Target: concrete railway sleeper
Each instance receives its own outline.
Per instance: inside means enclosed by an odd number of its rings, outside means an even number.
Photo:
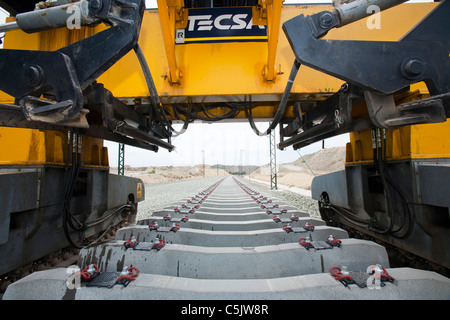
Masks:
[[[321,220],[313,218],[279,200],[266,197],[232,176],[218,181],[207,189],[152,214],[151,218],[117,229],[114,239],[80,250],[77,264],[70,273],[66,267],[35,272],[9,285],[3,299],[156,299],[209,299],[450,299],[450,279],[434,272],[409,268],[391,268],[387,251],[383,246],[368,240],[350,238],[348,232],[340,228],[328,226]],[[179,208],[196,209],[189,213],[183,212]]]

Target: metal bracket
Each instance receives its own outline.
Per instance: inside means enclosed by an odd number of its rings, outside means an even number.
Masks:
[[[173,150],[174,146],[160,139],[154,134],[150,132],[153,128],[142,115],[138,113],[132,108],[126,105],[121,101],[113,96],[111,92],[105,89],[102,84],[95,83],[84,90],[85,102],[86,106],[89,107],[93,114],[91,118],[91,125],[87,132],[92,132],[91,135],[138,147],[147,149],[153,151],[158,151],[158,146],[169,150]],[[128,124],[124,119],[129,119],[139,125],[139,129]],[[101,114],[101,119],[95,118],[94,114]]]
[[[276,223],[280,223],[278,222],[285,223],[298,222],[299,220],[299,218],[293,214],[292,214],[290,218],[280,218],[280,216],[278,215],[273,216],[272,220]]]
[[[157,225],[153,224],[149,226],[149,230],[152,231],[154,230],[158,232],[172,232],[176,233],[179,229],[180,231],[180,226],[177,224],[173,223],[172,226],[168,227],[161,227]]]
[[[450,61],[448,57],[449,42],[448,37],[438,30],[450,29],[450,23],[448,17],[450,13],[450,1],[445,1],[438,6],[422,21],[398,42],[372,41],[321,40],[316,38],[315,26],[320,24],[320,18],[326,13],[318,14],[313,17],[298,16],[284,23],[283,29],[299,62],[327,74],[347,81],[348,85],[352,85],[362,89],[368,106],[370,118],[375,126],[386,128],[398,127],[402,125],[445,121],[449,113],[450,106],[445,95],[450,92]],[[431,95],[439,97],[416,103],[395,106],[392,95],[410,85],[421,81],[425,82]],[[334,127],[331,122],[329,130],[333,131]],[[339,125],[345,124],[345,120]]]
[[[268,23],[268,14],[267,9],[268,1],[264,0],[259,0],[257,5],[252,7],[252,24],[255,25],[267,25]]]
[[[274,214],[276,215],[283,214],[287,213],[287,209],[281,208],[267,208],[265,211],[265,213],[270,214]]]
[[[281,150],[292,145],[294,149],[298,149],[315,142],[340,134],[371,128],[373,124],[367,116],[353,116],[353,106],[364,101],[364,97],[362,92],[356,85],[344,84],[341,88],[341,90],[316,106],[302,116],[302,121],[298,126],[297,130],[291,131],[292,128],[287,130],[281,126],[280,129],[280,142],[278,146]],[[288,132],[291,138],[284,139]]]
[[[178,29],[183,29],[187,27],[188,21],[188,11],[189,10],[184,7],[184,0],[169,0],[167,1],[169,9],[169,10],[174,17],[175,21],[175,30]]]
[[[182,3],[177,3],[177,0],[157,0],[159,17],[160,17],[162,31],[166,54],[169,66],[169,69],[166,75],[168,80],[170,84],[179,84],[182,77],[182,73],[178,66],[175,51],[175,41],[174,36],[176,28],[177,22],[180,18],[181,11],[177,11],[177,7],[180,8]],[[188,18],[187,16],[181,17],[181,20],[186,22],[187,24]],[[185,10],[187,15],[188,11]]]
[[[441,12],[447,13],[447,18],[450,13],[450,1],[445,1],[435,9],[433,13],[427,16],[424,21],[432,21],[436,32],[441,34],[442,42],[435,38],[433,42],[408,40],[413,38],[414,29],[410,31],[409,36],[397,42],[375,41],[319,40],[311,32],[311,20],[302,14],[284,23],[283,28],[298,61],[307,66],[356,85],[368,91],[373,91],[383,94],[392,94],[412,84],[422,81],[426,83],[432,95],[445,93],[450,91],[450,62],[448,58],[448,48],[445,44],[445,35],[438,31],[450,28],[450,23]]]
[[[312,235],[310,234],[307,238],[303,238],[299,239],[299,244],[303,247],[308,250],[312,248],[316,250],[331,249],[335,247],[339,247],[340,249],[341,244],[341,240],[339,240],[335,238],[331,235],[324,241],[313,241],[312,239]]]
[[[174,218],[169,215],[171,214],[169,214],[163,217],[163,221],[180,222],[187,222],[189,219],[190,218],[186,215],[180,218]]]
[[[386,282],[394,283],[395,279],[390,276],[387,272],[385,268],[380,265],[373,265],[368,267],[366,271],[348,271],[347,267],[343,266],[342,269],[336,266],[332,267],[330,270],[330,275],[340,282],[346,287],[349,285],[354,284],[361,288],[366,288],[370,282],[372,287],[373,288],[379,288],[384,287]],[[376,268],[380,268],[375,273]]]
[[[5,92],[17,98],[25,116],[29,120],[55,123],[78,117],[83,106],[83,97],[81,89],[74,67],[72,60],[66,55],[60,52],[49,52],[18,50],[10,50],[4,49],[0,51],[0,71],[4,74],[9,76],[0,79],[0,89]],[[50,90],[57,101],[54,103],[48,100],[37,98]],[[55,67],[56,65],[58,69],[56,72]]]
[[[16,98],[26,117],[30,120],[51,123],[58,123],[79,118],[84,103],[82,91],[94,81],[127,53],[136,46],[139,35],[145,4],[142,0],[98,0],[89,2],[89,16],[94,19],[98,19],[111,27],[101,32],[53,52],[1,49],[0,54],[0,71],[9,77],[3,77],[0,83],[0,89]],[[45,100],[38,98],[44,94],[50,100]]]
[[[191,214],[195,213],[195,209],[193,208],[181,208],[181,209],[177,207],[178,208],[174,208],[174,212],[176,213],[183,214]]]
[[[296,233],[300,233],[313,232],[315,228],[314,226],[308,223],[307,223],[302,227],[291,227],[289,222],[287,225],[283,225],[282,228],[286,233],[290,233],[291,232]]]
[[[449,98],[450,94],[445,94],[417,101],[406,103],[396,106],[393,95],[382,95],[369,91],[365,91],[364,94],[369,115],[371,120],[377,127],[387,129],[399,127],[406,125],[413,124],[438,123],[446,121],[447,117],[443,101]]]
[[[318,40],[325,30],[340,26],[333,13],[324,12],[307,17],[300,15],[284,23],[283,28],[298,61],[312,68],[346,81],[340,91],[299,117],[296,123],[280,128],[281,141],[278,148],[283,149],[291,145],[296,149],[339,134],[377,127],[388,129],[408,125],[445,122],[450,115],[450,61],[448,57],[450,42],[447,35],[439,30],[450,29],[450,1],[445,1],[439,5],[398,42],[372,41]],[[395,105],[394,95],[408,89],[410,85],[424,81],[431,96],[426,99]],[[366,104],[368,115],[353,110],[353,105]],[[321,24],[324,30],[317,30]]]

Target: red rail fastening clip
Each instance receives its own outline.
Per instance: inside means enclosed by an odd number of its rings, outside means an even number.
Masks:
[[[166,244],[166,241],[163,239],[156,238],[155,241],[155,242],[152,247],[152,249],[154,249],[158,251],[162,249]]]

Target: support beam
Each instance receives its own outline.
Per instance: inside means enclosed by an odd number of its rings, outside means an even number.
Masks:
[[[275,81],[275,62],[276,54],[278,43],[278,38],[280,29],[281,11],[284,0],[263,0],[260,2],[266,6],[267,14],[267,21],[268,43],[268,52],[267,63],[264,67],[263,74],[266,81]]]
[[[175,51],[175,38],[174,36],[176,19],[175,16],[177,11],[175,6],[168,2],[171,0],[157,0],[158,11],[160,18],[161,26],[163,37],[165,49],[169,66],[169,70],[167,74],[167,78],[170,84],[174,84],[179,83],[181,76],[181,72],[178,66]],[[170,1],[176,4],[177,1]]]
[[[124,160],[125,154],[124,147],[125,149],[125,144],[121,143],[119,143],[118,148],[119,148],[118,153],[118,175],[124,175]]]
[[[269,135],[270,151],[270,165],[271,185],[271,190],[277,190],[277,177],[276,156],[276,150],[275,131],[271,130]]]

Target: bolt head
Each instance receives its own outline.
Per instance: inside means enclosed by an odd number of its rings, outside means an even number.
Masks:
[[[39,66],[36,65],[28,67],[24,70],[24,78],[28,85],[32,86],[36,86],[40,85],[43,81],[44,77],[42,69]]]
[[[320,15],[319,20],[321,27],[325,28],[329,28],[333,25],[334,19],[334,17],[332,13],[328,11],[324,12]]]
[[[89,3],[89,9],[95,12],[99,11],[102,7],[102,1],[100,0],[91,0]]]
[[[413,79],[418,77],[423,73],[425,68],[424,64],[422,60],[418,58],[410,58],[404,60],[401,65],[401,70],[404,77],[409,79]]]
[[[423,63],[419,60],[411,59],[413,60],[408,61],[406,65],[406,69],[408,73],[409,74],[414,76],[418,75],[423,72]]]

